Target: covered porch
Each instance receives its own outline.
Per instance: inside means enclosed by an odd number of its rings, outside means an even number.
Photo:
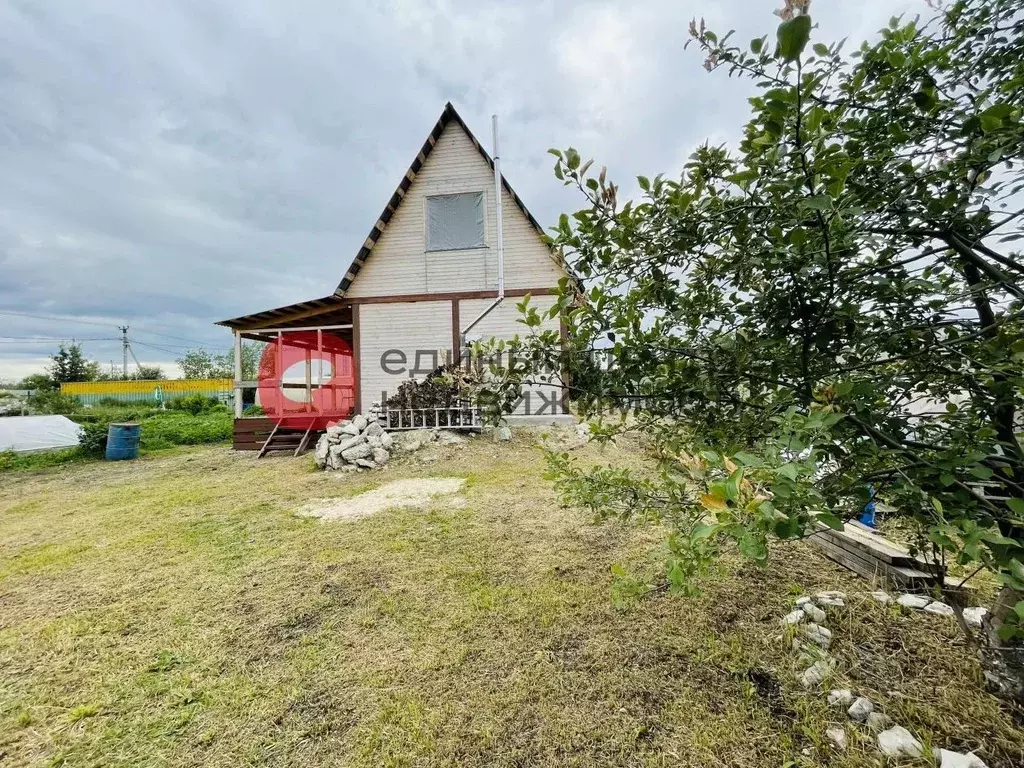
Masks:
[[[231,329],[234,336],[234,447],[239,450],[292,450],[297,454],[314,441],[328,421],[345,418],[360,411],[358,311],[348,302],[329,296],[222,321],[217,324]],[[245,339],[267,344],[256,371],[243,371],[242,343]],[[244,405],[256,402],[257,393],[267,416],[243,416]]]

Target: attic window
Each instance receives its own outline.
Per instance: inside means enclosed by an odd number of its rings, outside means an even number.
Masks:
[[[430,196],[426,198],[426,251],[440,251],[479,248],[484,246],[484,197],[482,191],[457,194]]]

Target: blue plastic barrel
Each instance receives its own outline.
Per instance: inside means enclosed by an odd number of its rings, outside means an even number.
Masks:
[[[108,428],[105,458],[112,461],[119,460],[135,459],[139,456],[140,424],[126,423],[117,424],[111,423]]]

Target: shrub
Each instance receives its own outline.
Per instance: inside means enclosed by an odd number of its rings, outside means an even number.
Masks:
[[[246,417],[257,417],[266,415],[264,408],[259,405],[255,404],[247,407],[243,410],[242,415]]]
[[[65,415],[74,413],[80,407],[74,398],[62,394],[57,390],[37,390],[28,400],[28,404],[33,411],[40,414],[58,414]]]
[[[84,454],[91,455],[103,455],[106,448],[109,421],[100,421],[81,424],[81,435],[79,447]]]
[[[127,405],[131,405],[131,401],[123,400],[114,396],[105,396],[95,401],[94,406],[105,407],[124,407]]]
[[[214,398],[198,394],[194,394],[174,399],[167,403],[168,407],[172,410],[181,411],[185,411],[195,415],[219,408],[225,407],[220,401]]]
[[[73,420],[80,424],[93,423],[103,423],[140,422],[162,412],[160,409],[147,405],[139,404],[135,405],[122,403],[119,407],[93,407],[77,412],[72,416]]]
[[[16,453],[12,451],[0,452],[0,472],[15,470],[38,469],[60,465],[82,460],[87,455],[78,447],[35,453]]]
[[[142,426],[142,447],[147,450],[166,448],[176,445],[194,445],[231,440],[233,425],[233,417],[228,409],[222,407],[203,414],[194,415],[183,412],[164,412],[145,421]]]

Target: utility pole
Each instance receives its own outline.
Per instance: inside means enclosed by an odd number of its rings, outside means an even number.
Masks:
[[[127,371],[129,347],[129,342],[127,334],[130,326],[118,326],[118,328],[122,334],[122,350],[123,354],[122,373],[122,379],[128,380]]]

